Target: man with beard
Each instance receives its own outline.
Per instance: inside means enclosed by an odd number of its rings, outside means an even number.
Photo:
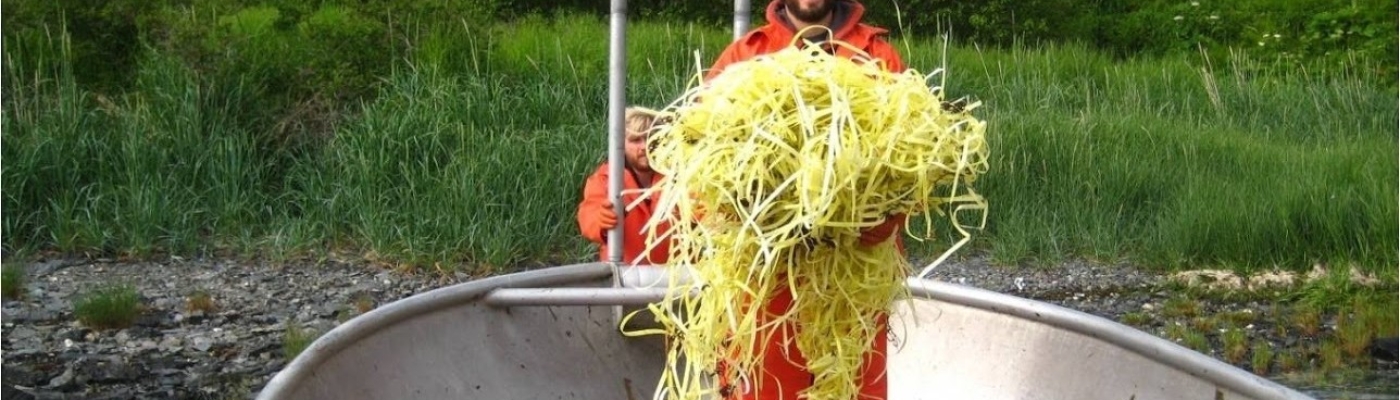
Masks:
[[[749,32],[729,45],[706,74],[707,81],[721,74],[727,66],[757,56],[782,50],[790,45],[804,46],[809,42],[837,55],[850,58],[859,55],[879,62],[886,71],[899,72],[905,68],[897,51],[885,40],[886,30],[861,23],[865,7],[853,0],[773,0],[766,9],[767,24]],[[800,328],[790,321],[780,324],[762,347],[765,356],[756,371],[748,371],[746,382],[728,382],[728,378],[720,376],[720,393],[728,399],[761,400],[777,399],[796,400],[800,392],[811,385],[814,376],[806,370],[806,360],[796,345],[795,332]],[[877,323],[881,324],[881,330],[865,355],[861,372],[860,400],[881,400],[887,398],[888,384],[886,376],[887,320],[882,317]],[[878,225],[861,232],[860,245],[873,246],[894,237],[898,248],[903,251],[903,239],[896,234],[906,218],[902,215],[893,215]],[[782,291],[765,303],[766,320],[757,322],[762,325],[790,310],[793,299],[790,292]],[[826,43],[831,38],[850,45],[864,54],[859,54],[850,48]],[[804,35],[803,40],[793,41],[798,32]]]
[[[831,37],[860,49],[866,57],[880,60],[887,71],[898,72],[905,68],[898,53],[885,39],[888,30],[860,23],[864,13],[864,6],[852,0],[774,0],[767,6],[765,14],[768,24],[753,30],[729,45],[721,54],[706,75],[706,81],[718,75],[730,64],[780,50],[792,44],[798,32],[803,32],[805,40],[821,45]],[[847,57],[855,55],[851,49],[838,46],[823,46],[830,52]],[[804,46],[799,40],[795,45]]]
[[[621,197],[624,205],[633,207],[626,210],[622,223],[623,229],[622,262],[639,265],[661,265],[667,262],[669,255],[669,242],[662,242],[648,251],[647,233],[643,228],[654,212],[653,200],[649,197],[636,202],[642,191],[650,187],[662,177],[651,169],[647,153],[647,138],[657,121],[657,112],[639,107],[628,107],[624,115],[625,134],[623,187]],[[607,233],[619,223],[613,204],[608,198],[609,165],[604,161],[586,181],[576,217],[582,236],[599,245],[599,256],[601,261],[609,261]],[[664,227],[657,232],[666,232]]]

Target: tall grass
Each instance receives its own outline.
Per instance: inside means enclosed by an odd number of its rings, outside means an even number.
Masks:
[[[993,168],[980,187],[993,209],[984,244],[1004,263],[1071,254],[1108,258],[1130,257],[1155,265],[1219,264],[1246,268],[1277,265],[1299,269],[1320,261],[1352,261],[1380,270],[1396,265],[1397,205],[1393,199],[1397,189],[1396,99],[1392,91],[1352,76],[1319,76],[1262,70],[1241,53],[1228,63],[1187,55],[1178,58],[1116,61],[1078,46],[1050,47],[993,52],[952,48],[948,53],[948,93],[971,96],[985,102],[980,112],[990,123]],[[928,70],[941,65],[942,48],[915,44],[911,64]]]
[[[472,57],[433,57],[431,62],[411,64],[392,75],[380,95],[345,122],[322,152],[295,174],[294,183],[306,191],[297,194],[295,230],[318,242],[355,243],[408,262],[427,265],[437,261],[499,267],[545,262],[559,263],[582,259],[589,248],[579,239],[572,215],[586,176],[604,159],[606,138],[607,26],[597,18],[575,16],[558,20],[526,19],[497,27]],[[628,95],[634,104],[661,107],[684,88],[686,70],[693,70],[685,43],[703,43],[706,39],[694,31],[666,25],[641,25],[631,28],[634,38],[652,38],[633,42],[629,65],[632,80]],[[441,32],[441,36],[465,39],[472,34],[465,25],[460,32]],[[660,49],[657,44],[674,42],[682,45]]]
[[[82,91],[73,82],[64,40],[23,42],[20,49],[8,48],[6,65],[13,98],[5,104],[5,247],[12,249],[51,247],[68,251],[95,249],[143,255],[156,251],[188,252],[241,232],[262,228],[249,222],[266,221],[266,161],[273,155],[255,142],[254,133],[233,118],[248,97],[244,87],[209,88],[176,60],[153,53],[140,68],[134,92],[113,96]],[[31,71],[22,70],[27,57],[40,57]],[[49,62],[59,65],[58,74],[43,76]]]
[[[365,106],[356,119],[347,123],[318,158],[319,162],[296,176],[306,189],[301,199],[304,212],[299,223],[312,224],[329,239],[344,239],[413,261],[457,260],[503,266],[529,260],[547,259],[569,251],[572,235],[570,213],[580,187],[578,174],[597,159],[580,138],[601,130],[595,125],[563,116],[587,114],[579,103],[557,98],[556,85],[548,82],[521,83],[517,87],[486,79],[456,78],[428,69],[411,69],[395,76],[379,99]],[[545,105],[552,105],[558,121],[548,128],[527,116],[546,114]]]
[[[127,94],[98,94],[76,87],[56,38],[22,38],[5,47],[7,82],[4,117],[4,244],[7,254],[32,249],[145,253],[241,245],[251,251],[296,251],[334,247],[371,251],[416,264],[445,263],[513,267],[584,260],[592,250],[577,234],[573,214],[583,180],[605,157],[608,23],[598,15],[551,19],[528,18],[491,26],[436,27],[384,78],[376,96],[342,111],[328,136],[288,154],[264,116],[246,111],[256,104],[290,104],[284,99],[267,99],[257,77],[207,76],[154,48],[142,59],[137,86]],[[1005,263],[1080,256],[1172,267],[1205,263],[1248,268],[1272,266],[1303,268],[1320,261],[1355,263],[1375,271],[1396,266],[1397,214],[1396,99],[1393,88],[1356,76],[1268,70],[1241,54],[1227,61],[1191,54],[1158,59],[1117,60],[1076,45],[988,51],[973,47],[944,48],[938,40],[904,40],[906,64],[925,72],[946,66],[945,93],[983,101],[976,114],[988,121],[993,168],[978,184],[991,206],[988,228],[974,244]],[[676,98],[729,40],[728,31],[691,25],[633,21],[629,26],[629,102],[659,108]],[[912,244],[917,256],[939,251],[946,243]]]
[[[22,36],[8,39],[4,54],[6,91],[0,149],[3,153],[3,180],[4,244],[9,250],[54,245],[70,245],[84,237],[100,237],[94,224],[80,220],[79,204],[94,196],[87,190],[98,175],[98,165],[88,161],[104,150],[84,137],[86,132],[105,131],[110,123],[96,107],[90,95],[77,88],[71,64],[67,59],[70,43],[61,36]]]

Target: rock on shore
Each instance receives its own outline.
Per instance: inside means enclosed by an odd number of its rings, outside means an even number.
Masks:
[[[61,260],[29,264],[23,298],[3,302],[3,394],[4,399],[47,398],[197,398],[228,399],[249,397],[286,363],[283,346],[290,326],[305,332],[323,333],[367,308],[416,294],[450,282],[424,276],[409,276],[381,269],[330,262],[283,265],[225,260],[176,260],[130,263]],[[131,327],[117,330],[93,330],[76,321],[72,303],[82,293],[111,284],[130,284],[142,297],[143,311]],[[212,300],[213,310],[193,307],[188,298],[198,295]]]

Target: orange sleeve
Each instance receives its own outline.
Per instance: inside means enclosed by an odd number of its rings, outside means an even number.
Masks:
[[[603,163],[585,182],[581,201],[578,206],[577,213],[578,226],[583,237],[593,242],[603,244],[607,233],[602,229],[598,220],[598,215],[602,208],[608,204],[608,175],[607,164]]]
[[[905,66],[899,54],[890,43],[882,39],[876,38],[872,46],[871,56],[883,60],[885,69],[890,72],[897,73],[901,73],[905,71]]]

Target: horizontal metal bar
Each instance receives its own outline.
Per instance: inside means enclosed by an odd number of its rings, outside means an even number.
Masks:
[[[615,269],[614,274],[617,279],[617,283],[622,287],[635,288],[665,288],[672,284],[671,280],[674,276],[677,285],[692,285],[694,281],[686,269],[674,268],[663,265],[631,265],[629,266],[621,266]]]
[[[484,298],[485,303],[494,306],[556,306],[579,305],[643,305],[661,301],[665,296],[667,288],[502,288],[491,291]]]

